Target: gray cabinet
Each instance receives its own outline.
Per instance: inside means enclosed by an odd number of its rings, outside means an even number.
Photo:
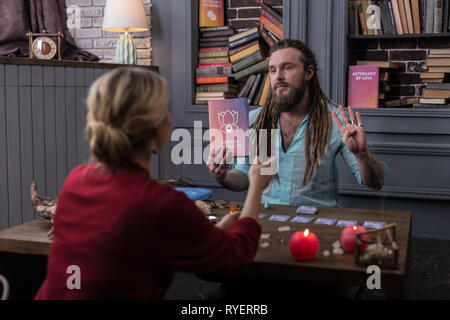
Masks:
[[[33,61],[22,58],[0,58],[0,229],[30,221],[36,217],[30,198],[30,187],[33,180],[37,181],[37,190],[39,195],[56,198],[69,172],[79,164],[89,161],[90,155],[84,132],[86,120],[86,111],[85,100],[89,87],[94,80],[118,65],[61,61]]]

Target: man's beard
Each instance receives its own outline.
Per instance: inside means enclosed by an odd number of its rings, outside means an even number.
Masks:
[[[302,100],[305,94],[307,87],[306,80],[303,80],[301,84],[296,88],[289,85],[289,88],[292,88],[293,90],[286,94],[277,94],[275,89],[272,98],[273,105],[275,109],[278,113],[288,112],[295,108]]]

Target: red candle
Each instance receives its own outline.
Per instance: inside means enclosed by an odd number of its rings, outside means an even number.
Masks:
[[[293,234],[290,240],[289,246],[291,253],[296,260],[303,261],[308,261],[314,259],[319,249],[319,242],[315,234],[306,229],[304,232],[297,232]]]
[[[352,253],[355,251],[356,245],[356,233],[363,232],[367,231],[364,227],[358,226],[348,226],[343,230],[341,234],[340,241],[342,246],[347,252]],[[363,240],[369,241],[371,237],[367,234],[365,234],[361,236],[362,241]],[[366,249],[367,245],[368,244],[362,243],[361,248],[362,252]]]

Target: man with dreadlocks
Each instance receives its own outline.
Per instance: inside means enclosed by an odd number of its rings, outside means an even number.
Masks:
[[[264,106],[249,113],[250,127],[256,130],[258,142],[260,129],[266,129],[268,154],[277,155],[279,160],[277,181],[264,191],[262,201],[277,204],[297,204],[317,206],[338,206],[338,183],[337,154],[341,154],[358,182],[376,190],[382,189],[384,182],[384,171],[387,167],[376,160],[368,147],[361,117],[358,112],[354,113],[353,109],[349,106],[347,115],[342,106],[337,107],[324,93],[320,87],[315,56],[309,47],[297,40],[286,39],[275,44],[270,51],[269,68],[271,95]],[[247,189],[249,164],[235,164],[232,170],[228,171],[224,161],[227,157],[226,150],[216,152],[213,149],[207,166],[214,178],[223,186],[234,191],[243,191]],[[278,129],[276,138],[279,142],[279,150],[270,151],[271,129]]]

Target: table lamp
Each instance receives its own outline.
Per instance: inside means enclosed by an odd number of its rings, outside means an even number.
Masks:
[[[132,35],[128,32],[140,32],[148,30],[144,6],[142,0],[107,0],[105,8],[103,26],[103,31],[114,32],[126,32],[121,35],[117,43],[116,54],[116,62],[119,64],[137,64],[136,46]]]

